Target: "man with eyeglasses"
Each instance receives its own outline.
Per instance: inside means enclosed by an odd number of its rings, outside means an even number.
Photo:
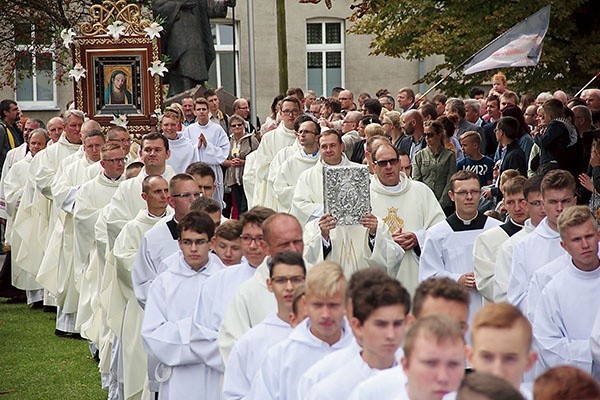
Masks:
[[[340,102],[341,106],[341,112],[344,116],[345,115],[350,111],[352,111],[356,110],[356,106],[354,103],[354,97],[353,93],[349,90],[344,90],[339,93],[338,100]]]
[[[476,237],[482,233],[494,227],[501,225],[501,221],[496,220],[478,212],[478,205],[481,194],[481,189],[478,177],[475,173],[463,170],[456,173],[451,177],[449,195],[457,210],[443,221],[435,225],[427,230],[419,267],[419,280],[422,281],[430,277],[441,276],[448,276],[469,289],[471,299],[469,321],[483,305],[483,298],[477,290],[473,269],[473,247]]]
[[[196,334],[205,336],[207,342],[206,347],[210,346],[214,352],[219,353],[217,339],[222,320],[229,304],[237,291],[242,284],[254,276],[258,267],[267,262],[265,247],[263,241],[263,229],[262,225],[267,218],[275,214],[273,210],[258,206],[241,215],[242,230],[241,241],[243,258],[240,264],[228,267],[208,279],[197,301],[197,316],[194,322],[200,326]],[[212,366],[220,375],[223,371],[223,363]]]
[[[292,305],[295,290],[305,282],[306,270],[305,263],[300,254],[290,251],[285,251],[274,256],[269,264],[269,276],[267,283],[268,290],[273,293],[277,303],[277,311],[270,314],[260,323],[243,335],[235,344],[230,354],[224,376],[223,391],[223,399],[228,400],[240,400],[248,394],[253,380],[269,350],[275,345],[289,336],[295,326],[290,318],[293,313]]]
[[[294,191],[301,173],[315,165],[318,161],[320,155],[318,142],[320,135],[320,127],[317,121],[302,115],[296,120],[299,146],[290,146],[285,149],[294,150],[286,152],[288,154],[277,169],[270,167],[270,176],[274,176],[273,183],[273,188],[277,198],[277,210],[281,212],[289,212],[291,208]],[[283,149],[278,153],[277,158],[285,151]]]
[[[254,193],[252,197],[253,204],[247,205],[250,207],[255,205],[259,205],[275,209],[276,207],[276,198],[273,189],[268,180],[270,167],[277,153],[282,149],[293,144],[296,140],[296,134],[294,128],[294,122],[301,112],[301,107],[300,103],[296,97],[288,96],[282,100],[280,113],[281,119],[281,123],[273,130],[266,133],[262,138],[254,158],[254,162],[250,168],[245,168],[243,177],[254,176]]]
[[[138,154],[132,145],[132,141],[128,131],[125,127],[117,126],[113,126],[106,132],[106,140],[108,143],[112,143],[120,145],[124,153],[125,163],[125,168],[138,159]],[[88,167],[87,174],[90,178],[90,179],[98,175],[102,170],[100,164],[96,163]]]
[[[421,254],[421,248],[425,240],[425,230],[444,220],[444,214],[433,192],[423,183],[409,179],[405,172],[400,170],[400,151],[390,144],[381,144],[373,151],[374,175],[371,180],[370,190],[371,194],[371,206],[374,214],[386,224],[396,245],[401,247],[404,253],[399,269],[395,277],[402,282],[412,296],[418,285],[419,258]],[[402,155],[407,158],[406,152]]]
[[[192,317],[196,309],[196,300],[207,279],[223,268],[216,255],[210,253],[210,241],[214,234],[215,227],[211,218],[206,213],[190,212],[177,225],[178,251],[162,262],[164,272],[157,276],[149,291],[141,331],[144,347],[149,355],[159,361],[156,371],[160,378],[159,399],[178,399],[194,397],[200,399],[220,399],[220,374],[209,367],[219,358],[218,354],[205,351],[203,341],[194,339],[190,334],[192,327]]]
[[[520,308],[524,314],[528,314],[528,299],[529,287],[533,274],[543,266],[565,254],[565,250],[560,245],[560,236],[557,223],[559,217],[566,208],[576,205],[575,189],[576,185],[574,177],[566,170],[554,170],[547,173],[542,180],[541,185],[542,203],[546,216],[532,232],[514,246],[510,278],[507,294],[507,301]]]
[[[297,219],[290,214],[278,213],[267,218],[263,224],[263,238],[261,245],[267,257],[256,269],[252,277],[241,284],[226,309],[218,334],[218,345],[225,364],[232,348],[235,343],[242,335],[265,319],[269,314],[277,309],[276,301],[267,288],[267,279],[269,275],[268,261],[277,254],[287,250],[303,255],[304,245],[302,228]]]
[[[363,139],[358,132],[358,127],[359,123],[363,117],[363,114],[359,111],[351,111],[346,114],[343,120],[341,129],[342,135],[342,140],[345,146],[345,151],[346,157],[351,158],[353,151],[355,145]]]

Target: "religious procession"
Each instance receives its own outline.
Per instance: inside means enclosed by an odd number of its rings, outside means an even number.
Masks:
[[[148,399],[249,400],[473,400],[477,399],[600,400],[600,247],[600,90],[595,76],[575,90],[523,91],[508,77],[510,69],[535,67],[542,56],[542,43],[550,27],[550,5],[538,10],[481,49],[429,88],[417,93],[415,85],[364,90],[358,85],[289,86],[270,100],[270,109],[263,123],[255,112],[256,97],[240,97],[206,86],[216,56],[210,20],[215,10],[200,1],[185,5],[165,0],[151,2],[155,20],[119,21],[123,8],[141,9],[122,0],[92,6],[90,14],[97,19],[60,34],[66,48],[73,52],[72,99],[50,118],[37,118],[17,96],[0,101],[0,205],[4,260],[0,273],[0,307],[26,302],[28,313],[43,312],[52,318],[53,331],[43,333],[64,343],[85,343],[79,358],[91,358],[103,397],[112,400]],[[466,75],[485,72],[486,79],[464,96],[448,95],[437,87],[459,70]],[[8,399],[25,398],[0,377],[0,392]],[[224,2],[218,12],[229,14],[237,4]],[[203,40],[181,40],[192,35]]]

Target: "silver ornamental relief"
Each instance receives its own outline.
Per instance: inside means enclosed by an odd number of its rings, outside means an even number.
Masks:
[[[367,166],[361,165],[354,166],[325,166],[323,174],[324,180],[323,184],[324,192],[324,207],[326,213],[330,213],[336,220],[336,225],[340,226],[359,225],[362,217],[371,211],[370,200],[370,179]]]

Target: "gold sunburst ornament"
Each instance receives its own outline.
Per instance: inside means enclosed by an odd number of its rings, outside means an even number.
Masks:
[[[404,228],[405,223],[403,219],[399,217],[397,213],[397,209],[393,207],[389,207],[387,215],[383,219],[392,234],[393,233],[400,231]]]

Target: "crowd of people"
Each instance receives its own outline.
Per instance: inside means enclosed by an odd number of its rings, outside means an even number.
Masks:
[[[488,94],[476,87],[466,100],[437,94],[429,99],[403,87],[395,97],[385,88],[372,95],[336,87],[328,98],[295,87],[275,97],[265,123],[249,120],[249,101],[236,99],[232,116],[223,114],[216,91],[170,105],[162,111],[157,133],[147,133],[137,142],[124,126],[103,127],[72,107],[47,122],[25,118],[14,100],[0,101],[1,210],[5,219],[4,243],[7,256],[1,273],[2,295],[56,313],[56,336],[88,340],[109,399],[412,399],[600,399],[600,325],[598,287],[600,280],[599,218],[600,196],[600,89],[586,89],[578,99],[561,92],[519,95],[510,91],[504,74],[498,73]],[[368,193],[356,193],[356,200],[368,198],[370,208],[355,226],[342,223],[325,207],[324,198],[333,189],[324,184],[324,168],[360,166],[369,170]]]

